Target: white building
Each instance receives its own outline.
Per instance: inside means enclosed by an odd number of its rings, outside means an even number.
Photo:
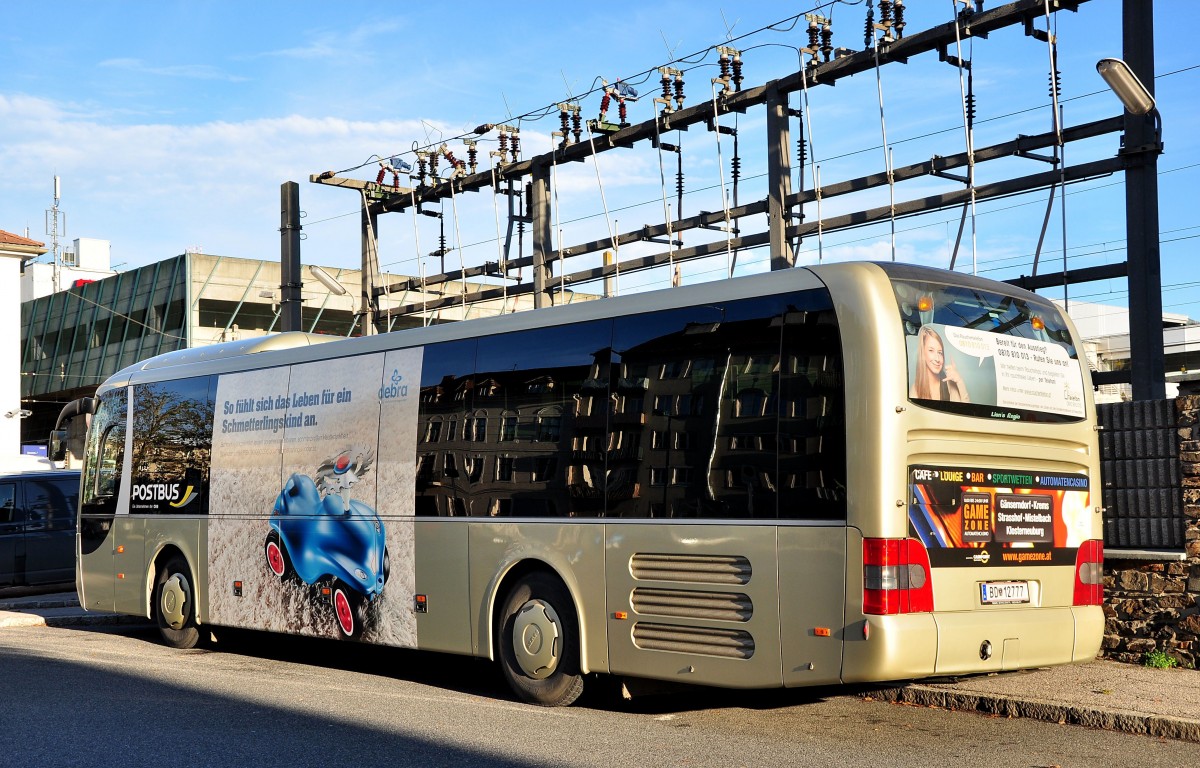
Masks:
[[[5,231],[0,230],[0,329],[5,329],[0,335],[0,471],[10,471],[21,468],[21,421],[28,413],[21,402],[20,334],[11,331],[21,327],[20,293],[22,284],[21,267],[24,261],[42,256],[46,251],[43,243]]]
[[[111,246],[109,241],[91,238],[76,238],[72,248],[64,252],[59,265],[48,263],[37,263],[27,264],[21,278],[20,302],[25,302],[116,274],[111,268]]]
[[[1091,369],[1101,371],[1124,370],[1130,367],[1129,309],[1122,307],[1071,300],[1069,304],[1069,314],[1084,342],[1084,349]],[[1178,390],[1177,380],[1190,372],[1200,371],[1200,323],[1182,314],[1164,312],[1162,316],[1167,397],[1175,397]],[[1131,389],[1129,384],[1103,385],[1097,395],[1097,402],[1111,402],[1131,399]],[[1062,307],[1062,301],[1055,301]]]

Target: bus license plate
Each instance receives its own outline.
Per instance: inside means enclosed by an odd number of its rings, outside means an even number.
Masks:
[[[1029,603],[1029,586],[1027,581],[1005,581],[1001,582],[980,582],[981,600],[982,604],[1018,604]]]

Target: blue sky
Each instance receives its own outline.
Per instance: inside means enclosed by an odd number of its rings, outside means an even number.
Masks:
[[[466,150],[452,139],[481,123],[499,123],[590,90],[597,77],[624,79],[805,12],[812,6],[762,2],[559,3],[462,3],[451,6],[369,2],[46,3],[8,0],[0,12],[0,228],[42,240],[54,174],[61,176],[69,239],[82,236],[111,240],[114,265],[127,269],[197,248],[207,253],[262,259],[279,258],[279,184],[300,181],[305,263],[351,268],[359,259],[357,199],[351,192],[308,184],[309,174],[333,169],[364,180],[379,170],[371,160],[444,139],[461,160]],[[1200,93],[1200,58],[1175,1],[1156,3],[1157,89],[1166,145],[1160,168],[1164,308],[1200,319],[1200,290],[1190,256],[1200,232],[1193,202],[1200,169],[1195,93]],[[554,231],[568,245],[663,220],[663,176],[674,214],[675,158],[642,148],[607,153],[599,163],[558,168]],[[977,148],[1051,128],[1047,46],[1012,28],[963,46],[973,62],[978,109]],[[894,166],[964,151],[958,69],[927,55],[882,69],[883,110]],[[869,73],[809,91],[812,147],[825,184],[884,169],[877,78]],[[1116,114],[1121,108],[1093,70],[1096,59],[1121,55],[1119,0],[1092,0],[1075,13],[1057,14],[1063,109],[1068,126]],[[1047,192],[981,204],[960,250],[957,267],[1002,279],[1029,272],[1046,209]],[[1066,252],[1071,268],[1124,259],[1124,188],[1119,176],[1069,187],[1066,197]],[[732,140],[697,128],[673,138],[684,146],[686,186],[683,215],[720,208],[722,183],[729,197]],[[497,212],[490,194],[468,194],[445,206],[451,267],[497,259]],[[804,23],[739,38],[748,87],[794,72]],[[957,209],[896,222],[896,256],[946,267],[960,216]],[[380,225],[381,261],[390,272],[417,273],[418,255],[437,247],[435,220],[392,213]],[[890,225],[835,233],[805,240],[799,259],[892,258]],[[740,202],[760,198],[766,124],[761,109],[736,117],[744,173]],[[863,48],[864,2],[830,6],[836,46]],[[712,97],[715,53],[686,63],[687,104]],[[909,0],[909,33],[950,20],[952,0]],[[1062,200],[1056,199],[1043,247],[1041,272],[1063,265]],[[1035,160],[1017,159],[979,165],[980,182],[1048,169]],[[548,149],[558,116],[520,122],[526,152]],[[1123,280],[1072,287],[1072,299],[1123,304]],[[825,204],[825,216],[888,203],[887,188]],[[962,187],[949,180],[927,179],[896,185],[897,201]],[[1116,135],[1067,148],[1071,163],[1114,155]],[[685,283],[718,278],[731,266],[725,257],[682,266]],[[664,285],[669,275],[626,276],[623,291]],[[761,271],[765,253],[740,255],[734,272]],[[648,98],[630,105],[631,120],[645,120],[653,111]],[[595,118],[600,96],[582,98],[584,118]],[[719,233],[688,233],[685,243],[722,237]],[[495,142],[480,144],[482,169]],[[763,221],[745,221],[744,231],[759,231]],[[641,90],[656,90],[657,74]]]

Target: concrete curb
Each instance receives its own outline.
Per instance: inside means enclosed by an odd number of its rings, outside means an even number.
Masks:
[[[1022,717],[1063,724],[1081,725],[1088,727],[1200,743],[1200,720],[1110,710],[1007,696],[956,692],[920,685],[909,685],[903,687],[882,689],[862,694],[881,701],[972,711],[1008,717]]]
[[[41,626],[60,628],[98,626],[116,626],[149,625],[148,621],[141,617],[99,612],[84,612],[76,606],[50,606],[42,608],[15,610],[0,610],[0,628]]]

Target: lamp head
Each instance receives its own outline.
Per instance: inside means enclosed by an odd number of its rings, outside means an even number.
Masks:
[[[1136,115],[1146,115],[1155,108],[1155,101],[1153,96],[1123,59],[1106,58],[1099,61],[1096,66],[1100,75],[1130,113]]]

